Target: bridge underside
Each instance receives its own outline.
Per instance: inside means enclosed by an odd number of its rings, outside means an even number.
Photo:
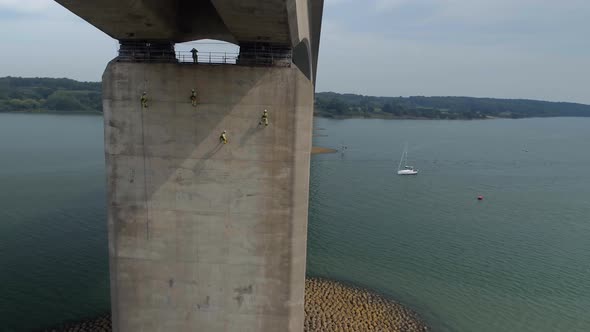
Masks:
[[[310,78],[314,77],[319,47],[323,0],[142,0],[55,0],[59,3],[115,39],[121,40],[182,42],[203,39],[214,39],[226,41],[240,45],[258,43],[291,47],[295,52],[294,62],[303,70],[308,70],[305,74]]]

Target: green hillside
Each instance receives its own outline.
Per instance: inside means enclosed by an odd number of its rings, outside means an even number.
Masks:
[[[339,118],[359,117],[364,118],[404,118],[427,119],[466,119],[548,117],[569,116],[585,117],[590,116],[590,105],[560,102],[550,102],[531,100],[458,97],[378,97],[328,92],[316,93],[315,110],[316,116]],[[0,81],[0,112],[30,112],[49,111],[72,112],[102,112],[101,83],[95,82],[79,82],[72,79],[3,77]]]
[[[31,112],[42,111],[74,111],[78,112],[83,111],[89,112],[102,110],[101,87],[101,83],[91,82],[79,82],[74,80],[63,78],[58,79],[52,78],[30,78],[4,77],[0,79],[0,112],[4,112],[27,111]]]

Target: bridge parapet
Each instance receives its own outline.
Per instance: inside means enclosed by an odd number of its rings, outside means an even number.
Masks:
[[[122,62],[163,63],[208,64],[212,64],[216,65],[223,64],[255,66],[291,67],[293,54],[291,47],[284,45],[275,45],[264,43],[247,43],[242,45],[239,52],[209,52],[175,51],[174,43],[163,41],[129,41],[120,41],[120,46],[117,61]]]

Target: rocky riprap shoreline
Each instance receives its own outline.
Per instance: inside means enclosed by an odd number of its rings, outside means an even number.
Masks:
[[[421,321],[415,313],[398,304],[379,295],[360,288],[348,286],[339,282],[309,277],[306,281],[305,312],[305,324],[304,332],[420,332],[429,331],[428,327]],[[74,323],[66,323],[56,327],[39,331],[48,332],[112,332],[111,323],[109,314],[98,318]]]
[[[398,304],[379,295],[360,288],[348,286],[338,282],[323,279],[309,278],[306,281],[305,314],[305,332],[391,332],[420,332],[429,330],[427,326],[421,321],[415,313]]]
[[[64,323],[58,326],[53,327],[48,329],[36,330],[36,332],[111,332],[112,328],[110,314],[106,314],[99,317],[91,319],[81,321],[77,322],[72,322]]]

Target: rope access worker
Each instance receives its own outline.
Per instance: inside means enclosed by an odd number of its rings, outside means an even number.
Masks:
[[[227,139],[226,133],[227,133],[225,129],[220,136],[220,142],[224,143],[222,144],[227,144],[228,140]]]
[[[192,106],[196,107],[197,105],[197,97],[195,89],[192,89],[191,97],[190,97],[192,104]]]
[[[142,108],[148,108],[148,102],[147,93],[144,91],[142,95],[140,100],[141,102]]]
[[[198,50],[197,50],[194,48],[190,51],[192,54],[193,63],[198,63]]]
[[[269,123],[268,118],[268,114],[266,109],[265,109],[262,116],[261,117],[261,121],[260,119],[259,125],[264,124],[266,126],[268,126]]]

